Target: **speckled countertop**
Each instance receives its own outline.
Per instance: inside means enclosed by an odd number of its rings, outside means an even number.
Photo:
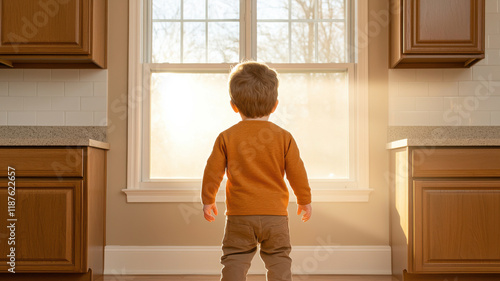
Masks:
[[[105,149],[109,149],[110,147],[106,140],[106,132],[107,128],[102,126],[92,126],[88,127],[74,126],[0,126],[0,146],[87,146]]]
[[[391,149],[408,146],[500,146],[500,126],[447,126],[443,127],[425,126],[393,126],[388,128],[388,140],[387,149]]]

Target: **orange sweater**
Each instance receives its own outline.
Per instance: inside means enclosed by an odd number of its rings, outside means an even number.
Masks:
[[[225,172],[227,171],[226,197],[227,215],[287,215],[287,209],[289,198],[288,189],[284,180],[285,173],[299,204],[304,205],[311,203],[311,193],[304,165],[300,157],[298,148],[291,134],[273,123],[267,121],[247,120],[238,123],[220,134],[216,140],[212,153],[209,158],[206,165],[202,184],[202,201],[204,205],[214,203],[216,195]]]

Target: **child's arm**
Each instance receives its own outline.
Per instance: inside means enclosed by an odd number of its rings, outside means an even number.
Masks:
[[[214,215],[216,216],[218,215],[218,211],[217,208],[216,203],[212,203],[214,204],[204,205],[203,208],[204,216],[206,220],[210,222],[215,221],[215,217],[213,215],[212,217],[211,211],[213,210]]]
[[[303,210],[304,212],[304,213],[301,218],[303,222],[305,222],[309,220],[312,214],[312,205],[310,204],[306,204],[308,205],[298,205],[297,215],[300,215]]]
[[[299,216],[303,210],[305,212],[302,217],[302,221],[305,222],[310,219],[312,213],[311,198],[311,192],[306,171],[302,159],[301,161],[299,150],[296,143],[292,136],[290,143],[287,153],[285,157],[285,163],[286,175],[288,180],[297,199],[298,209],[297,213]]]
[[[207,221],[213,221],[216,219],[211,214],[211,210],[213,210],[215,215],[217,215],[217,208],[215,204],[216,197],[219,187],[224,175],[226,167],[226,163],[225,146],[221,135],[220,134],[215,142],[212,153],[207,161],[202,182],[202,186],[201,197],[203,205],[204,216]]]

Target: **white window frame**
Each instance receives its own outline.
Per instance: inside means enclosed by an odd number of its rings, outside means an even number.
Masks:
[[[127,187],[121,190],[126,194],[127,202],[200,202],[201,180],[176,179],[156,181],[152,180],[143,180],[147,175],[148,169],[143,169],[143,163],[148,163],[149,159],[149,145],[149,118],[143,116],[144,106],[149,106],[147,93],[149,93],[149,78],[152,71],[181,71],[200,70],[200,66],[206,70],[214,70],[229,69],[229,64],[157,64],[145,66],[143,62],[144,55],[143,44],[143,18],[144,0],[130,0],[129,5],[129,49],[128,126]],[[331,64],[269,64],[275,69],[283,71],[297,69],[299,65],[303,69],[311,67],[317,70],[348,70],[350,98],[354,100],[355,108],[351,108],[350,122],[356,122],[354,131],[349,134],[355,138],[354,156],[355,164],[350,163],[350,170],[355,178],[349,181],[342,180],[316,179],[309,179],[312,190],[313,202],[368,202],[372,189],[368,188],[369,176],[368,167],[369,163],[368,152],[369,141],[368,136],[368,50],[367,46],[363,46],[355,51],[357,55],[357,63]],[[357,0],[357,38],[365,39],[368,28],[368,0]],[[216,200],[222,203],[225,199],[225,180],[223,180]],[[251,42],[245,42],[245,51],[250,58],[251,54]],[[251,26],[242,24],[242,28],[251,28]],[[290,195],[290,201],[295,201],[294,195]],[[248,18],[240,21],[250,21]]]

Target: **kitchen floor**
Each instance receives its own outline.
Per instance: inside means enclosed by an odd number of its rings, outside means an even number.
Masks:
[[[103,281],[172,281],[176,280],[187,281],[216,281],[220,280],[220,277],[211,275],[207,276],[199,275],[105,275]],[[366,276],[330,275],[300,275],[298,276],[294,276],[294,281],[323,281],[327,280],[336,281],[394,281],[398,280],[390,276]],[[249,275],[246,281],[264,281],[267,279],[262,275]]]

